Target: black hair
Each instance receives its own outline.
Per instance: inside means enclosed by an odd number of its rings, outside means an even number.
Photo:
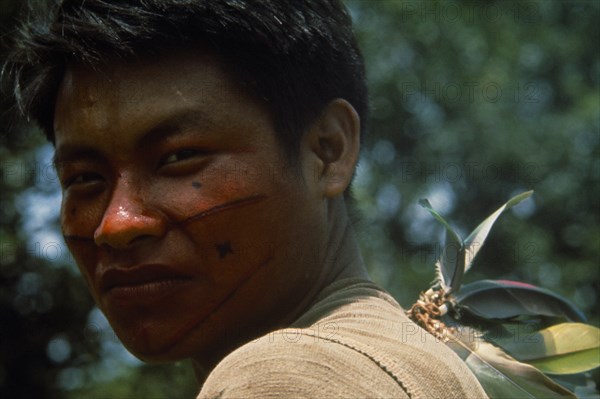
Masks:
[[[253,95],[265,102],[272,115],[281,143],[288,154],[296,154],[299,141],[308,126],[332,99],[343,98],[355,108],[361,119],[361,138],[364,134],[368,110],[364,64],[352,30],[351,18],[340,0],[63,0],[43,11],[41,16],[31,18],[18,30],[12,51],[4,66],[4,72],[10,76],[16,101],[21,112],[38,123],[50,141],[54,140],[53,124],[54,108],[58,88],[68,64],[79,63],[95,67],[111,59],[163,53],[174,47],[192,48],[196,46],[207,48],[223,60],[235,79]]]

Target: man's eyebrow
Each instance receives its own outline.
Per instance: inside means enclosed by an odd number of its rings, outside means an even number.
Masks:
[[[209,127],[214,125],[211,119],[203,112],[197,109],[184,109],[168,116],[157,123],[138,139],[138,146],[145,146],[153,144],[162,140],[169,136],[192,129],[196,130],[200,133]]]
[[[105,158],[95,149],[91,147],[67,144],[57,148],[52,159],[52,163],[56,169],[62,164],[79,160],[97,160],[99,161]]]
[[[196,109],[186,109],[172,114],[161,120],[140,136],[136,143],[138,148],[144,146],[148,146],[167,138],[168,136],[177,134],[193,128],[198,128],[199,133],[209,127],[214,125],[211,119],[204,113]],[[57,167],[64,163],[82,159],[91,160],[100,160],[104,159],[100,152],[91,146],[83,146],[67,144],[58,148],[54,154],[52,162],[55,167]]]

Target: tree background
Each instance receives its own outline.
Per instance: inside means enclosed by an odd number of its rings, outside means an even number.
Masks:
[[[534,197],[502,216],[465,280],[485,278],[520,280],[549,288],[574,301],[597,327],[600,321],[598,306],[600,250],[600,56],[597,46],[600,41],[600,1],[487,1],[347,0],[367,64],[373,112],[353,190],[357,205],[356,227],[371,277],[390,291],[407,308],[434,278],[433,263],[440,251],[441,228],[416,202],[425,197],[464,235],[513,194],[534,188]],[[189,364],[144,365],[124,351],[99,311],[95,308],[63,242],[57,226],[60,195],[50,160],[53,151],[35,128],[23,122],[12,122],[8,111],[13,103],[5,90],[1,99],[0,142],[0,398],[143,397],[193,397],[197,390]],[[2,42],[9,38],[24,5],[18,0],[1,0],[0,9]]]

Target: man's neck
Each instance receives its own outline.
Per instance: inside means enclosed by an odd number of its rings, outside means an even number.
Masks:
[[[318,300],[322,292],[330,285],[343,279],[352,278],[361,278],[369,280],[354,233],[351,221],[348,215],[344,199],[340,196],[327,201],[327,241],[323,243],[323,247],[318,263],[318,273],[315,278],[311,279],[311,284],[300,301],[272,326],[272,329],[286,328],[308,311]],[[204,354],[202,363],[197,360],[193,361],[195,374],[199,382],[203,382],[210,372],[210,368],[214,367],[222,357],[223,351],[210,355]],[[232,350],[236,348],[228,348]]]
[[[291,324],[311,307],[324,289],[335,282],[347,278],[362,278],[370,280],[366,270],[354,232],[351,221],[348,215],[344,199],[340,196],[328,201],[327,208],[328,239],[321,260],[320,272],[316,280],[303,299],[289,314],[285,321],[286,325]]]

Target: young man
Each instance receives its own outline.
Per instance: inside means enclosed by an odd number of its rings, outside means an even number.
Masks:
[[[342,5],[336,0],[283,1],[220,0],[66,1],[45,14],[45,21],[34,21],[25,27],[6,69],[14,77],[17,100],[23,111],[38,122],[56,148],[55,161],[63,189],[62,231],[94,298],[127,348],[144,361],[168,361],[191,358],[202,386],[199,397],[357,397],[458,398],[486,396],[477,381],[455,354],[414,325],[386,292],[369,281],[347,216],[345,194],[354,172],[368,109],[363,64],[352,33],[350,19]]]

